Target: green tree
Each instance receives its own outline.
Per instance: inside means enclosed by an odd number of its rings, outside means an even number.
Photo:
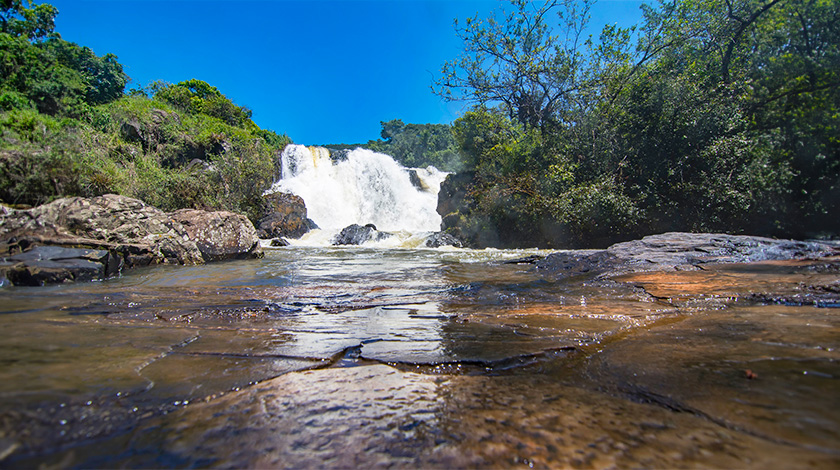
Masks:
[[[0,32],[32,41],[36,41],[58,36],[54,31],[55,26],[54,19],[59,12],[54,6],[45,3],[33,6],[30,0],[0,0]]]
[[[623,238],[658,230],[726,230],[802,237],[822,231],[840,233],[840,222],[829,215],[840,211],[840,155],[838,151],[840,87],[840,4],[835,0],[670,0],[644,7],[643,22],[630,29],[606,26],[598,38],[581,38],[588,2],[514,2],[511,8],[487,20],[471,19],[458,31],[465,43],[462,57],[445,65],[438,92],[448,99],[464,99],[481,105],[455,122],[454,131],[467,167],[476,174],[470,190],[474,218],[483,220],[500,210],[487,201],[521,206],[519,222],[532,223],[540,217],[544,239],[572,243],[593,239]],[[499,198],[500,194],[518,194],[516,201]],[[517,223],[490,216],[495,223]]]
[[[218,119],[230,125],[238,127],[246,127],[252,129],[256,127],[251,120],[252,112],[248,108],[235,105],[231,100],[226,97],[216,88],[201,80],[191,79],[174,85],[158,82],[152,85],[152,90],[155,98],[165,101],[182,110],[198,114],[204,114]]]
[[[403,165],[407,167],[425,167],[431,165],[444,171],[454,171],[462,167],[461,160],[449,125],[441,124],[405,124],[401,119],[381,122],[382,129],[381,133],[382,139],[371,141],[365,146],[370,149],[390,155]]]
[[[128,78],[113,53],[98,58],[90,49],[62,40],[54,30],[54,18],[58,12],[56,8],[48,4],[32,5],[21,0],[3,0],[0,4],[0,107],[7,110],[34,107],[46,114],[80,117],[88,113],[89,107],[115,100],[121,96]]]

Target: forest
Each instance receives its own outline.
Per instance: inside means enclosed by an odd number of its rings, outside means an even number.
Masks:
[[[836,236],[840,228],[840,32],[840,3],[836,0],[665,0],[643,7],[643,21],[629,29],[607,24],[598,35],[586,34],[591,0],[534,2],[517,1],[491,18],[470,18],[456,26],[464,45],[462,55],[445,64],[434,90],[447,100],[467,100],[475,106],[452,125],[466,171],[455,184],[466,197],[460,208],[444,217],[445,228],[479,245],[601,246],[645,234],[679,230],[743,233],[800,238]]]
[[[840,2],[833,0],[665,0],[643,7],[643,21],[629,29],[607,24],[597,35],[589,33],[590,0],[513,1],[489,18],[467,18],[454,26],[463,42],[462,54],[444,65],[432,89],[445,100],[467,101],[473,107],[452,124],[405,124],[400,118],[382,122],[381,139],[369,141],[365,147],[392,155],[405,166],[434,166],[459,174],[444,185],[447,191],[463,195],[456,208],[444,215],[444,229],[476,246],[529,246],[562,247],[601,246],[647,234],[678,230],[741,233],[798,238],[832,237],[840,233],[840,39]],[[278,154],[292,139],[255,125],[250,109],[235,104],[216,88],[198,79],[175,83],[156,82],[125,91],[129,79],[115,55],[96,56],[89,48],[63,40],[55,30],[56,9],[49,4],[2,0],[0,20],[0,202],[27,207],[62,197],[117,193],[137,198],[168,211],[186,207],[233,210],[257,219],[262,194],[279,174]]]

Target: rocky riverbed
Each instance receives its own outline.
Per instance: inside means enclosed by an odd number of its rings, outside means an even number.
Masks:
[[[663,234],[598,250],[564,252],[444,249],[381,250],[362,247],[266,248],[265,258],[206,264],[137,268],[101,282],[3,288],[0,351],[0,465],[7,467],[313,467],[571,467],[836,468],[840,461],[840,415],[837,410],[840,333],[840,252],[835,244],[707,234]]]

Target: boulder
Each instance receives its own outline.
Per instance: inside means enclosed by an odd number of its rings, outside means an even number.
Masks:
[[[263,257],[263,253],[254,226],[245,216],[226,211],[211,212],[192,209],[182,209],[169,214],[172,220],[182,225],[189,239],[195,243],[205,262]]]
[[[601,273],[613,267],[618,263],[618,259],[605,250],[574,250],[552,253],[544,258],[535,261],[537,268],[548,272],[559,278],[563,278],[590,273]]]
[[[124,260],[126,268],[153,264],[193,264],[205,262],[195,243],[189,239],[182,225],[174,221],[165,213],[136,199],[111,194],[92,198],[73,197],[60,199],[25,211],[16,211],[2,218],[0,225],[0,251],[11,254],[28,249],[29,245],[45,245],[101,249],[117,252]]]
[[[341,231],[333,240],[332,245],[360,245],[369,241],[379,241],[390,237],[392,235],[387,232],[379,232],[373,224],[369,224],[362,226],[356,224],[352,224]]]
[[[257,235],[262,239],[279,238],[299,238],[311,230],[319,227],[312,220],[307,218],[307,210],[303,199],[296,195],[285,193],[273,193],[264,196],[263,215],[257,224]]]
[[[122,123],[120,127],[120,134],[123,139],[128,142],[142,142],[144,137],[143,129],[142,125],[135,121],[128,121]]]
[[[465,214],[470,212],[472,208],[472,200],[468,196],[475,179],[475,173],[471,172],[462,172],[464,173],[451,174],[447,176],[441,185],[438,194],[438,203],[436,209],[438,213],[443,217],[456,213]]]
[[[271,240],[270,245],[272,247],[283,247],[288,246],[290,245],[288,241],[284,238],[276,238]]]
[[[724,234],[672,232],[647,236],[641,239],[611,245],[607,250],[612,255],[641,270],[650,265],[681,267],[695,266],[705,263],[724,263],[795,259],[816,259],[840,253],[837,247],[827,243],[783,240],[762,237]]]
[[[429,191],[429,187],[424,184],[422,180],[418,174],[416,169],[409,169],[408,171],[409,179],[411,183],[417,190],[424,191]]]
[[[435,232],[427,238],[424,244],[426,247],[437,248],[444,246],[451,246],[461,248],[462,246],[462,242],[452,235],[444,232]]]
[[[39,285],[67,281],[105,278],[119,273],[122,269],[158,264],[199,264],[209,261],[260,256],[261,252],[253,225],[243,216],[227,212],[188,211],[180,214],[169,215],[136,199],[114,195],[106,195],[92,198],[65,198],[27,210],[4,210],[0,215],[0,283]]]

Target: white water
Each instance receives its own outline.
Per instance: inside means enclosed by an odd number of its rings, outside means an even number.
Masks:
[[[364,149],[356,149],[349,152],[345,160],[334,162],[330,159],[328,149],[298,145],[289,145],[283,150],[281,179],[277,181],[269,191],[293,193],[303,198],[310,217],[322,230],[304,237],[312,242],[326,242],[335,234],[350,224],[374,224],[378,230],[401,233],[400,239],[416,238],[417,234],[440,230],[441,217],[436,211],[438,190],[446,174],[432,167],[415,170],[424,188],[419,190],[411,183],[408,169],[401,166],[389,156]]]

